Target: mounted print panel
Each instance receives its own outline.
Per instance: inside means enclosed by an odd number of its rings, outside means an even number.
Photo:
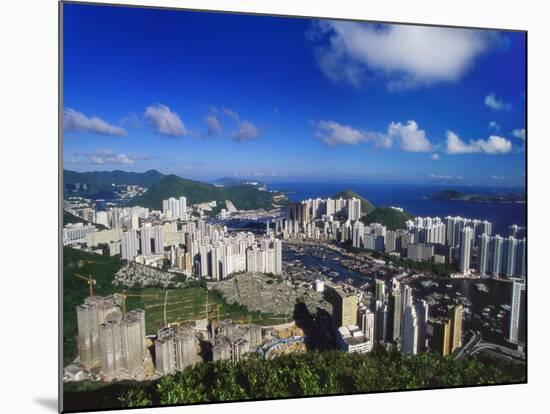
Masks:
[[[517,383],[526,383],[527,214],[526,210],[526,32],[318,18],[63,2],[61,6],[62,89],[61,94],[62,205],[61,346],[63,412],[273,399]]]

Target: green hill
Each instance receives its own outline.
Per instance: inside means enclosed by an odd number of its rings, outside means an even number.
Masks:
[[[402,212],[392,208],[388,207],[379,207],[372,210],[369,214],[362,218],[362,221],[366,224],[375,223],[379,223],[387,227],[388,230],[404,229],[406,221],[414,219],[414,216],[406,212]]]
[[[83,223],[84,224],[92,224],[85,220],[68,212],[64,210],[63,213],[63,227],[67,224]],[[94,225],[95,225],[97,229],[102,230],[106,229],[106,227],[100,224],[95,223]]]
[[[337,193],[330,198],[341,198],[346,199],[357,198],[361,200],[361,211],[364,215],[368,214],[375,209],[374,205],[369,201],[355,192],[351,190],[345,190]]]
[[[214,200],[219,204],[225,203],[225,200],[231,200],[237,209],[241,209],[245,210],[262,208],[266,210],[273,208],[273,199],[274,193],[267,192],[259,190],[253,186],[247,185],[238,185],[225,188],[217,187],[214,185],[186,179],[173,175],[168,175],[150,188],[145,194],[135,198],[131,201],[131,205],[139,205],[145,207],[156,209],[162,209],[162,201],[171,197],[178,198],[185,195],[188,204],[195,204]]]
[[[77,183],[87,185],[87,190],[78,192],[81,194],[92,194],[99,191],[112,190],[113,185],[137,185],[148,188],[166,176],[156,170],[150,170],[142,173],[121,171],[122,170],[105,171],[79,172],[68,170],[63,170],[63,182],[65,189]]]

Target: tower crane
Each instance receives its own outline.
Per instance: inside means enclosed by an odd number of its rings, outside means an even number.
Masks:
[[[121,296],[123,300],[123,314],[125,317],[126,313],[126,298],[129,297],[139,297],[143,298],[144,297],[148,297],[157,299],[160,297],[157,295],[151,294],[147,294],[135,293],[135,294],[123,292],[121,293],[117,293],[117,295]]]
[[[91,275],[85,276],[82,275],[77,273],[74,273],[75,276],[87,282],[89,287],[89,296],[92,297],[93,295],[93,285],[97,284],[96,283],[96,280],[91,277]]]

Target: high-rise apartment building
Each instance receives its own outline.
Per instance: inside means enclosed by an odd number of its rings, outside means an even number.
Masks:
[[[473,239],[473,232],[472,228],[468,227],[463,227],[465,228],[461,232],[460,245],[459,269],[461,273],[466,274],[468,273],[470,269],[471,251]]]
[[[526,341],[526,294],[525,283],[514,281],[512,287],[512,294],[510,306],[511,307],[510,312],[509,339],[511,342],[524,345]]]
[[[357,312],[358,298],[356,294],[351,292],[347,292],[338,287],[330,285],[325,290],[328,301],[331,303],[333,308],[332,313],[332,318],[334,330],[335,331],[342,326],[356,325],[357,321]]]
[[[439,317],[434,320],[433,325],[433,333],[432,337],[431,348],[442,356],[446,356],[450,354],[451,344],[451,319],[443,317]]]
[[[462,346],[462,329],[463,307],[461,304],[457,304],[450,308],[448,316],[451,322],[451,334],[450,353],[452,353],[458,348]]]

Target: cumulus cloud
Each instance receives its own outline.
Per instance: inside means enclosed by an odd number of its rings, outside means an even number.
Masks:
[[[491,129],[497,132],[500,130],[500,125],[495,121],[491,121],[489,124],[489,129]]]
[[[524,140],[526,139],[526,133],[525,129],[515,129],[512,131],[512,135],[517,138]]]
[[[100,118],[95,116],[89,117],[71,108],[64,109],[63,124],[64,130],[78,132],[89,132],[102,135],[117,136],[125,136],[126,132],[124,128],[109,124]]]
[[[486,96],[484,101],[485,105],[494,110],[508,110],[511,108],[511,104],[508,103],[496,97],[495,93],[491,92]]]
[[[440,158],[439,154],[435,153],[431,154],[429,158],[432,160],[439,160]]]
[[[460,139],[458,135],[452,131],[447,131],[447,145],[446,152],[450,154],[481,153],[480,152],[491,154],[502,154],[510,152],[512,149],[512,145],[510,141],[502,137],[492,135],[486,140],[481,139],[477,140],[471,140],[467,143]]]
[[[205,121],[207,125],[207,135],[210,136],[216,136],[222,134],[223,130],[222,124],[221,123],[217,115],[215,114],[210,114],[205,116]]]
[[[331,146],[344,144],[345,145],[355,145],[361,142],[368,142],[372,144],[377,148],[391,148],[396,142],[401,150],[409,152],[424,152],[432,150],[432,145],[426,136],[425,131],[420,129],[415,121],[411,120],[404,124],[397,122],[390,123],[386,133],[371,131],[366,131],[332,121],[321,120],[311,123],[316,130],[313,134],[324,143]]]
[[[185,127],[179,115],[171,110],[168,106],[157,103],[146,108],[144,117],[151,121],[157,132],[160,134],[172,137],[179,137],[184,136],[187,132]]]
[[[398,122],[397,123],[393,122],[388,126],[388,136],[394,140],[399,141],[401,149],[408,152],[425,152],[433,150],[430,142],[426,137],[425,131],[418,128],[417,124],[414,120],[410,120],[404,125]]]
[[[488,49],[499,35],[495,32],[477,30],[405,25],[383,25],[368,23],[333,21],[323,21],[314,24],[309,34],[309,38],[315,45],[314,53],[319,67],[328,78],[334,81],[345,81],[357,86],[364,82],[368,73],[384,76],[390,89],[409,89],[441,82],[454,82],[461,78],[472,65],[476,57]]]
[[[131,156],[124,153],[117,153],[110,149],[106,148],[98,149],[94,152],[79,152],[73,153],[70,162],[73,164],[83,164],[106,165],[129,165],[133,164],[137,161],[149,159],[149,157],[137,156]]]
[[[331,146],[343,144],[350,145],[355,145],[366,140],[366,135],[364,131],[332,121],[326,121],[323,120],[312,123],[316,129],[314,135],[324,143]]]
[[[260,134],[260,130],[256,125],[249,121],[248,120],[238,121],[237,129],[232,135],[232,139],[239,142],[251,140],[259,138]]]
[[[260,138],[261,132],[260,128],[254,123],[248,120],[242,119],[238,112],[226,107],[222,107],[210,106],[209,112],[205,118],[208,127],[207,134],[208,136],[221,135],[224,129],[222,123],[222,119],[232,125],[235,129],[230,134],[231,139],[238,142],[242,142]]]

